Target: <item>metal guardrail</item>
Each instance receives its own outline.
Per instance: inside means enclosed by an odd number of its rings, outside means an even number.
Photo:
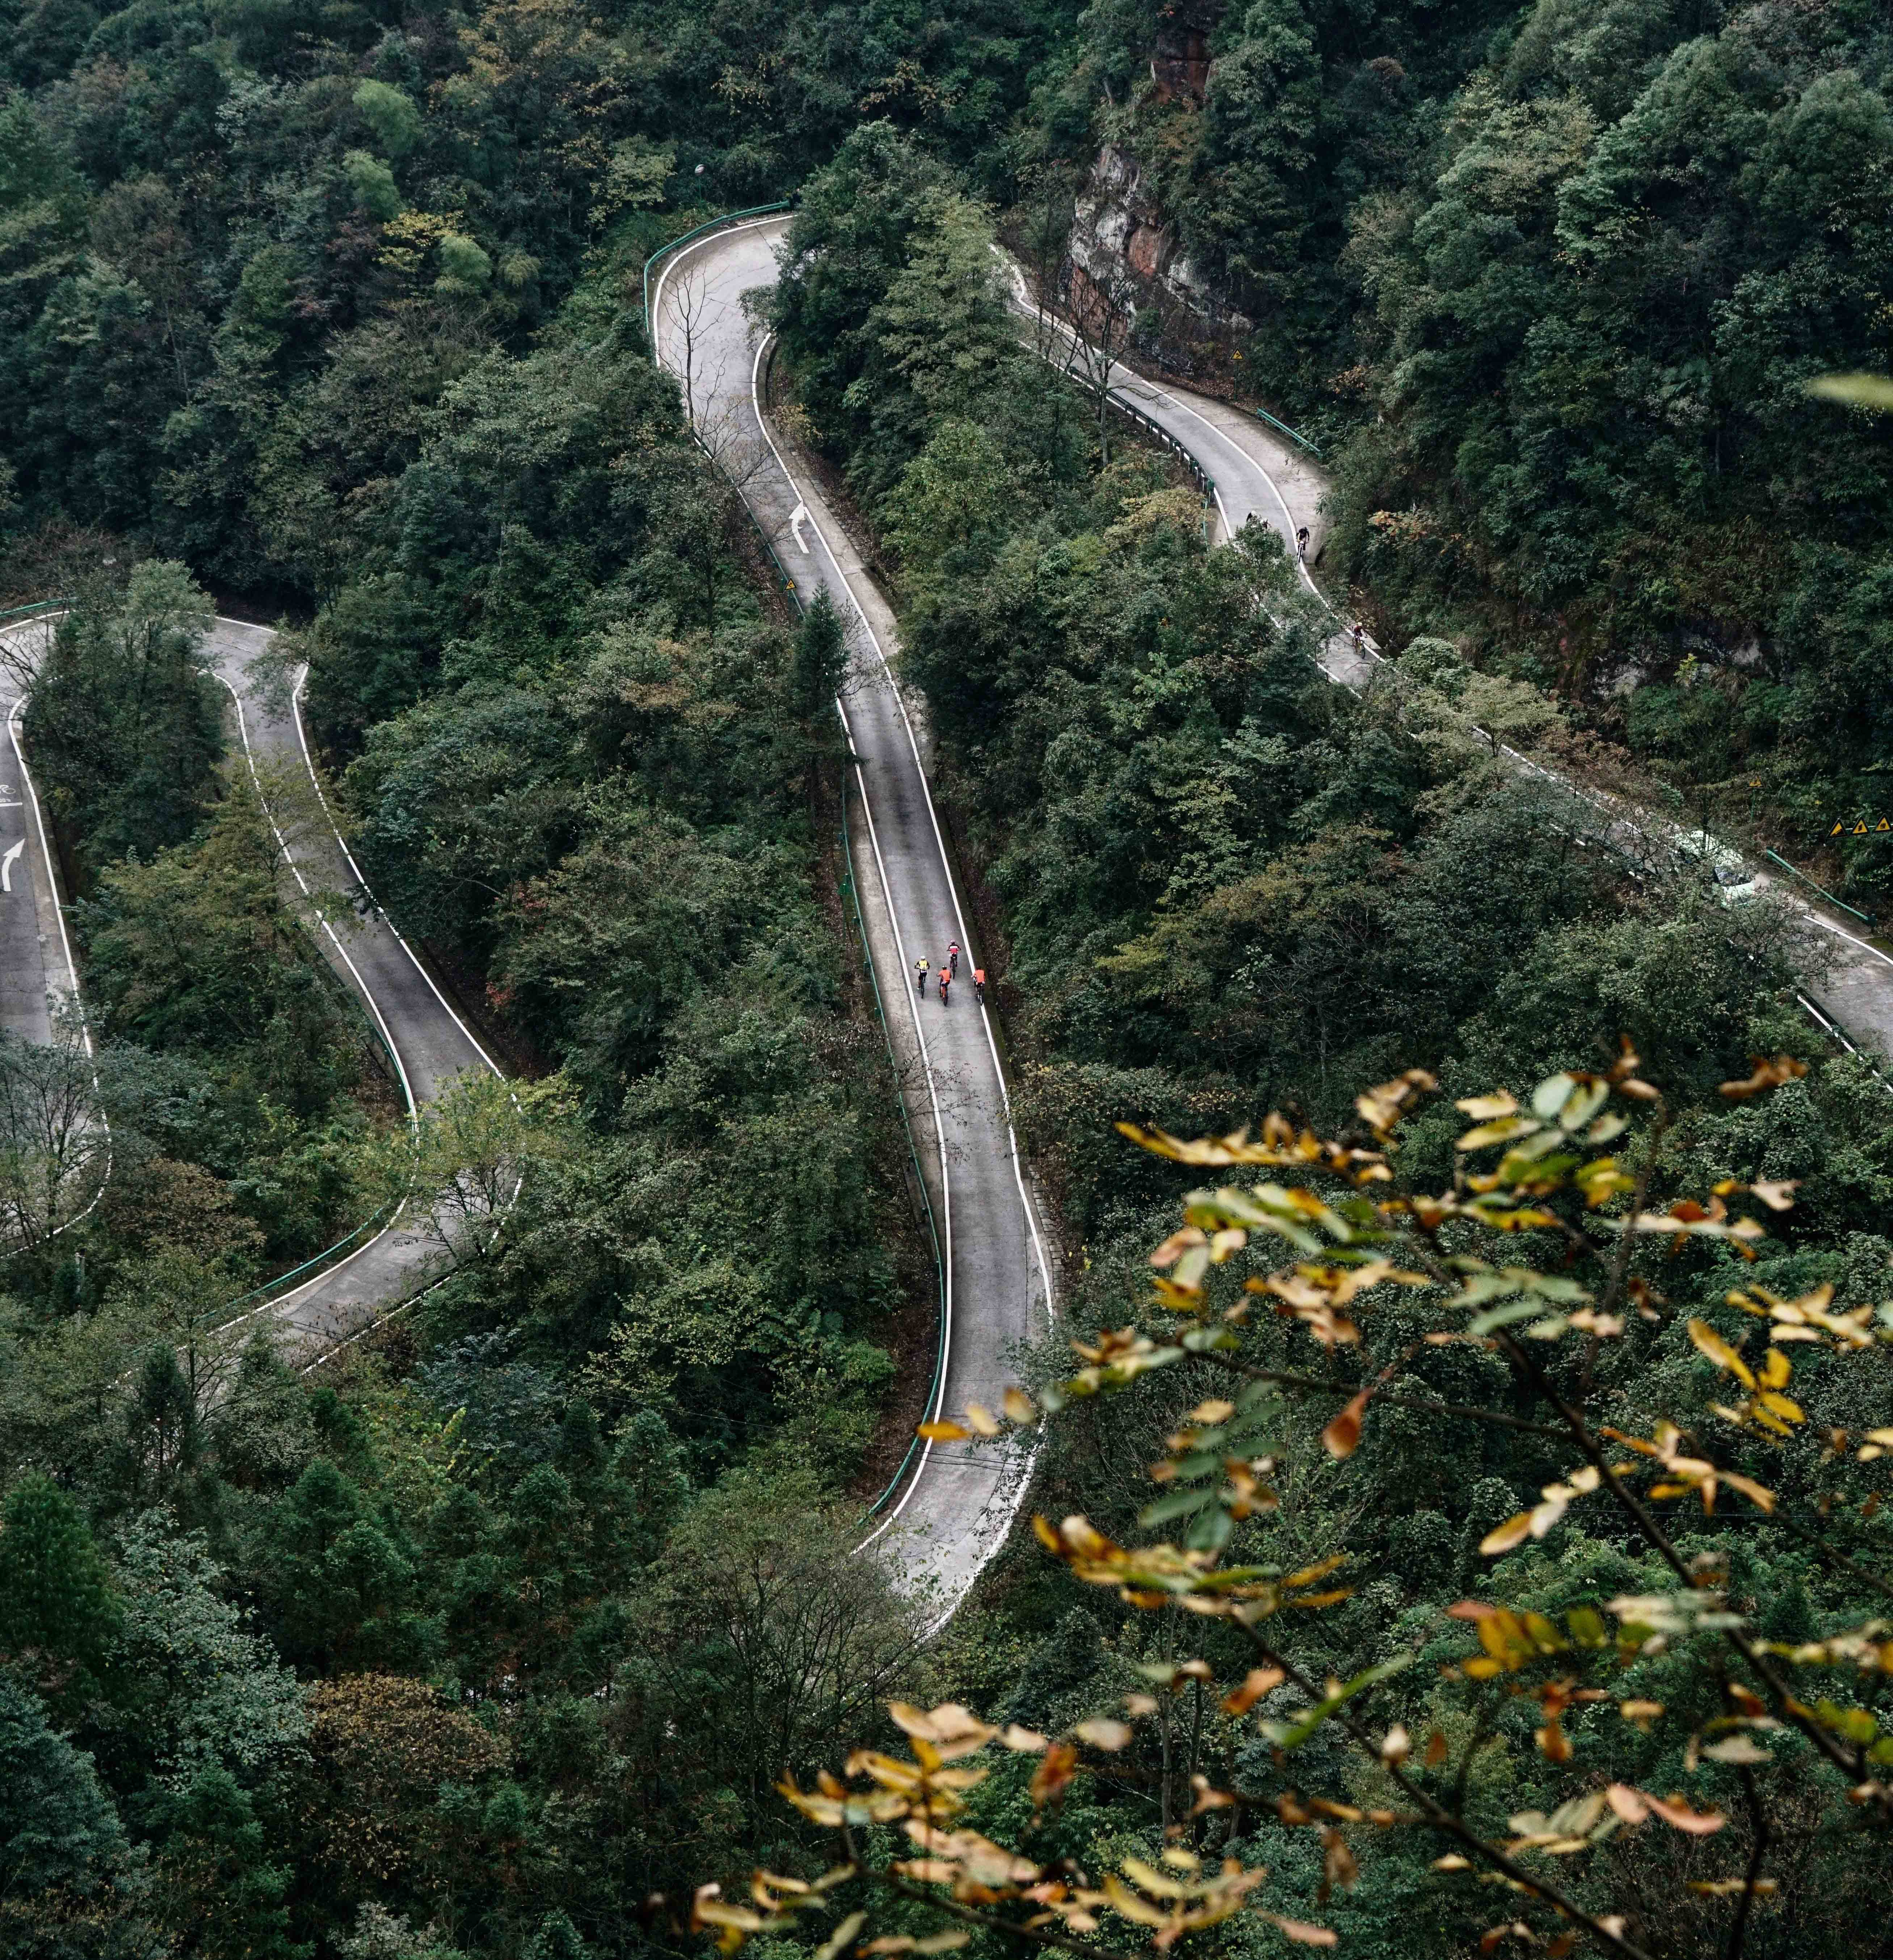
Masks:
[[[1216,501],[1216,483],[1191,451],[1169,431],[1129,403],[1108,390],[1103,398],[1106,406],[1123,415],[1144,434],[1156,440],[1189,468],[1204,501],[1203,536],[1206,545],[1213,540],[1213,528],[1210,513]]]
[[[362,1240],[398,1207],[402,1200],[390,1199],[340,1239],[300,1265],[206,1312],[202,1319],[228,1316],[250,1303],[261,1303],[278,1290],[290,1287],[305,1275],[313,1276],[340,1252],[358,1240]]]
[[[1250,404],[1235,404],[1271,427],[1319,460],[1323,460],[1324,453],[1321,447],[1305,435],[1266,410]]]
[[[1131,404],[1111,393],[1104,397],[1108,406],[1121,415],[1176,455],[1188,468],[1205,498],[1214,497],[1216,483],[1193,453],[1170,431]]]
[[[684,245],[711,231],[744,219],[784,211],[792,208],[787,200],[724,214],[703,223],[659,248],[645,259],[643,271],[643,312],[647,343],[655,362],[655,343],[651,313],[651,272],[655,264]]]
[[[1764,855],[1806,884],[1829,903],[1860,920],[1871,928],[1878,922],[1872,916],[1839,899],[1818,884],[1803,871],[1771,848],[1764,848]]]

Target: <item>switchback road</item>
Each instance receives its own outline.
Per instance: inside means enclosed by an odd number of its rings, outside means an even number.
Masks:
[[[309,752],[297,698],[303,676],[272,670],[268,659],[274,636],[270,629],[219,618],[205,642],[206,665],[230,693],[237,749],[266,794],[273,781],[305,781],[314,791],[318,819],[278,833],[289,869],[303,891],[342,895],[345,907],[316,924],[323,953],[344,982],[357,992],[386,1044],[410,1117],[467,1069],[497,1068],[420,961],[374,902],[332,820]],[[76,975],[45,832],[19,733],[22,689],[9,680],[4,695],[10,731],[0,765],[0,1026],[31,1040],[50,1039],[54,1011],[76,998]],[[299,1354],[320,1354],[356,1332],[423,1284],[439,1246],[406,1207],[389,1225],[303,1283],[245,1311],[233,1325],[266,1324],[282,1331]],[[33,661],[52,624],[44,618],[5,629],[9,646]]]
[[[1306,527],[1310,557],[1319,551],[1327,527],[1322,505],[1329,486],[1326,476],[1304,452],[1238,407],[1171,383],[1158,383],[1118,363],[1109,374],[1112,394],[1166,431],[1211,480],[1221,533],[1230,536],[1252,519],[1279,533],[1306,590],[1319,598],[1318,587],[1296,552],[1296,533]],[[1854,927],[1762,870],[1756,882],[1776,887],[1799,919],[1806,946],[1802,987],[1819,1017],[1884,1071],[1893,1069],[1893,958],[1868,941]],[[1599,810],[1605,832],[1634,832],[1654,855],[1662,851],[1675,824],[1569,782],[1561,784]],[[1367,685],[1379,660],[1370,638],[1359,641],[1338,622],[1318,657],[1330,677],[1358,691]],[[1023,317],[1035,314],[1023,277],[1014,268],[1012,279],[1015,305]],[[1522,756],[1519,765],[1551,781],[1561,781]]]
[[[985,959],[960,903],[923,764],[924,735],[917,708],[904,700],[888,664],[896,648],[893,620],[814,481],[793,472],[763,415],[758,387],[764,348],[740,301],[745,291],[775,282],[775,250],[787,221],[772,218],[725,229],[679,249],[667,260],[652,298],[657,358],[681,380],[701,438],[737,487],[804,600],[826,589],[848,627],[850,661],[841,708],[851,745],[852,864],[906,1107],[943,1254],[945,1360],[928,1414],[977,1402],[995,1406],[1016,1376],[1012,1351],[1045,1332],[1053,1307],[1049,1262],[1012,1129],[1006,1085],[987,1011],[973,998],[969,974]],[[960,1601],[1008,1533],[1030,1474],[1029,1441],[925,1446],[870,1535],[931,1597],[930,1618],[938,1624]],[[935,973],[953,941],[961,947],[960,977],[950,1005],[915,991],[913,964],[924,956]]]

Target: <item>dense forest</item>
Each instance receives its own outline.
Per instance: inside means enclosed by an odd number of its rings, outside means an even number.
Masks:
[[[49,1960],[603,1960],[750,1942],[759,1960],[969,1948],[1783,1956],[1874,1951],[1889,1882],[1882,1459],[1893,1111],[1866,1058],[1842,1051],[1799,1005],[1786,910],[1599,849],[1569,793],[1503,762],[1493,729],[1555,772],[1611,773],[1720,828],[1750,822],[1871,904],[1893,858],[1870,842],[1818,860],[1828,813],[1878,809],[1885,752],[1887,434],[1868,412],[1808,399],[1811,377],[1889,366],[1886,181],[1893,48],[1881,9],[1711,0],[418,6],[0,0],[0,604],[60,597],[24,718],[72,921],[97,1061],[67,1028],[50,1052],[0,1043],[0,1110],[96,1093],[110,1125],[110,1176],[94,1210],[57,1235],[10,1134],[0,1176],[0,1950]],[[781,281],[767,300],[779,424],[835,496],[851,502],[937,740],[938,784],[994,978],[1016,1109],[1062,1263],[1061,1326],[1020,1372],[1016,1421],[1045,1421],[1022,1530],[942,1634],[884,1564],[854,1555],[861,1507],[903,1447],[933,1319],[896,1099],[838,879],[840,622],[786,603],[654,363],[639,303],[654,250],[716,213],[793,198]],[[1143,307],[1138,354],[1254,393],[1322,444],[1335,469],[1322,578],[1365,609],[1392,657],[1363,696],[1312,659],[1328,626],[1274,534],[1205,538],[1200,498],[1175,461],[1048,370],[1008,310],[997,243],[1060,262],[1104,150],[1133,155],[1214,312],[1211,355]],[[207,637],[218,613],[278,623],[281,666],[307,661],[309,728],[365,874],[503,1052],[517,1085],[468,1087],[409,1134],[360,1004],[336,982],[279,875],[272,820],[315,820],[234,748]],[[240,1317],[253,1290],[397,1201],[518,1175],[498,1230],[457,1246],[447,1284],[367,1341],[310,1371]]]
[[[1718,825],[1749,826],[1798,862],[1814,861],[1870,912],[1893,876],[1885,791],[1888,453],[1884,418],[1808,399],[1811,377],[1893,365],[1886,278],[1893,146],[1893,25],[1871,0],[1809,6],[1699,0],[1423,0],[1388,6],[1338,0],[1188,1],[1158,9],[1125,0],[1087,9],[1082,39],[1020,138],[1020,167],[1033,183],[1069,198],[1104,139],[1134,157],[1185,250],[1242,324],[1222,332],[1251,386],[1334,450],[1338,481],[1328,567],[1396,644],[1419,633],[1451,637],[1475,664],[1556,689]]]

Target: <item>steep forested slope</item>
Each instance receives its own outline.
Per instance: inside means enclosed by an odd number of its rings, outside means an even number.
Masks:
[[[142,533],[224,586],[308,593],[328,590],[353,552],[384,523],[387,492],[417,452],[424,415],[490,345],[519,347],[552,316],[588,253],[627,212],[702,201],[711,209],[783,196],[864,112],[926,129],[961,162],[977,165],[1024,93],[1065,9],[1008,0],[933,19],[896,6],[584,8],[530,0],[481,8],[157,4],[111,12],[72,0],[0,12],[7,47],[0,138],[0,453],[11,492],[0,520],[27,527],[45,518]]]
[[[1825,368],[1885,364],[1882,9],[1784,0],[1016,0],[805,7],[533,0],[466,9],[0,0],[0,560],[8,596],[72,593],[30,713],[100,1037],[113,1179],[97,1211],[58,1240],[8,1251],[0,1297],[0,1942],[10,1952],[213,1960],[580,1960],[700,1950],[690,1888],[761,1905],[834,1862],[829,1834],[776,1803],[859,1740],[892,1743],[883,1696],[960,1701],[1021,1726],[961,1819],[1044,1863],[1046,1893],[1007,1898],[991,1863],[954,1910],[1038,1912],[1102,1869],[1201,1900],[1223,1857],[1268,1866],[1267,1912],[1207,1914],[1190,1951],[1271,1959],[1319,1916],[1347,1952],[1459,1958],[1570,1936],[1529,1888],[1499,1893],[1434,1863],[1444,1847],[1373,1822],[1403,1762],[1484,1839],[1635,1942],[1694,1956],[1866,1951],[1880,1936],[1885,1277],[1893,1123],[1870,1069],[1830,1051],[1796,1005],[1780,918],[1642,879],[1543,784],[1502,767],[1476,723],[1554,760],[1589,716],[1692,792],[1758,773],[1786,811],[1870,797],[1882,739],[1885,438],[1798,391]],[[1253,1561],[1328,1605],[1297,1620],[1303,1679],[1255,1659],[1227,1616],[1152,1615],[1150,1588],[1014,1549],[972,1608],[918,1654],[911,1607],[868,1558],[847,1500],[886,1424],[894,1315],[918,1349],[932,1303],[916,1281],[891,1101],[832,898],[832,617],[796,630],[768,597],[741,516],[650,364],[638,304],[646,254],[712,210],[800,192],[787,278],[773,302],[785,422],[851,489],[884,555],[1004,1004],[1023,1128],[1064,1230],[1061,1338],[1020,1372],[1150,1373],[1140,1398],[1073,1395],[1042,1457],[1036,1503]],[[415,1158],[347,1004],[330,991],[275,877],[263,813],[227,766],[199,650],[213,594],[269,617],[310,666],[308,715],[359,852],[469,1010],[511,1042],[520,1094],[463,1093],[423,1127],[422,1172],[438,1187],[527,1176],[504,1230],[464,1234],[453,1283],[339,1363],[304,1376],[226,1324],[241,1290],[407,1186]],[[1194,489],[1022,346],[1002,305],[992,240],[1057,262],[1067,224],[1100,278],[1128,156],[1141,175],[1126,258],[1174,275],[1130,323],[1305,419],[1340,459],[1328,576],[1357,580],[1398,654],[1357,701],[1307,656],[1318,624],[1272,538],[1211,551]],[[1184,1369],[1171,1338],[1202,1293],[1216,1226],[1231,1200],[1121,1140],[1113,1122],[1388,1144],[1415,1068],[1506,1137],[1565,1140],[1500,1093],[1548,1107],[1630,1038],[1669,1095],[1637,1133],[1478,1183],[1443,1099],[1399,1131],[1401,1196],[1448,1190],[1443,1265],[1400,1296],[1352,1290],[1363,1249],[1272,1271],[1224,1224],[1214,1247],[1234,1315]],[[1678,1564],[1634,1513],[1611,1510],[1546,1393],[1713,1455],[1777,1507],[1726,1488],[1652,1500]],[[866,1927],[815,1912],[765,1927],[764,1955],[1010,1949],[906,1896]],[[1449,1274],[1475,1272],[1496,1331],[1434,1340]],[[1627,1186],[1671,1236],[1599,1258]],[[1726,1604],[1806,1698],[1793,1706],[1713,1623]],[[1355,1204],[1319,1150],[1263,1174]],[[1532,1179],[1566,1203],[1573,1236],[1529,1236]],[[1138,1946],[1147,1901],[1074,1933]],[[1735,1238],[1724,1206],[1755,1197],[1773,1236]],[[1478,1236],[1475,1200],[1504,1184],[1503,1240]]]
[[[25,727],[68,888],[110,1130],[110,1179],[100,1205],[59,1236],[7,1249],[0,1309],[0,1947],[47,1955],[540,1954],[637,1949],[638,1903],[762,1842],[770,1778],[819,1753],[912,1665],[912,1623],[881,1567],[848,1558],[877,1424],[904,1445],[908,1405],[886,1410],[898,1329],[924,1379],[936,1309],[912,1240],[883,1052],[835,896],[835,620],[798,630],[755,576],[754,547],[642,347],[644,258],[715,204],[782,193],[852,123],[868,94],[972,166],[1024,85],[1042,21],[1004,8],[950,25],[864,8],[827,18],[524,4],[472,11],[167,6],[8,9],[0,135],[0,580],[9,600],[69,593]],[[417,1155],[359,1013],[335,987],[278,879],[273,833],[222,733],[226,695],[204,670],[212,605],[284,620],[281,667],[309,662],[307,721],[375,888],[523,1077],[518,1093],[472,1084],[424,1115]],[[243,1293],[406,1194],[507,1192],[527,1173],[504,1232],[463,1234],[451,1284],[313,1376],[273,1353]],[[5,1047],[8,1199],[41,1167],[17,1120],[49,1068],[88,1106],[93,1068],[75,1033],[56,1053]],[[304,786],[267,782],[280,822],[325,822]]]
[[[1892,871],[1877,764],[1883,759],[1889,457],[1885,420],[1807,399],[1802,384],[1818,374],[1889,366],[1887,210],[1893,173],[1893,32],[1875,5],[1700,5],[1691,0],[1365,7],[1312,0],[1261,0],[1254,5],[1094,8],[1083,51],[1041,100],[1040,153],[1081,172],[1099,141],[1130,154],[1201,280],[1246,320],[1219,327],[1225,377],[1242,380],[1336,447],[1341,477],[1330,574],[1357,583],[1393,639],[1443,632],[1485,663],[1563,689],[1720,822],[1762,816],[1774,840],[1804,858],[1824,844],[1836,818],[1869,815],[1869,837],[1837,845],[1827,863],[1870,896]],[[1188,312],[1151,304],[1147,314],[1189,339]]]

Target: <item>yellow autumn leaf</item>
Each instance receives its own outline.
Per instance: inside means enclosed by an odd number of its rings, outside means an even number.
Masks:
[[[1098,1717],[1082,1722],[1075,1726],[1074,1733],[1088,1745],[1106,1752],[1116,1752],[1128,1745],[1134,1732],[1128,1723],[1110,1717]]]
[[[1818,377],[1804,383],[1806,393],[1856,406],[1882,410],[1893,409],[1893,377],[1869,372],[1849,372]]]
[[[1688,1335],[1697,1349],[1719,1367],[1735,1375],[1751,1391],[1756,1387],[1755,1378],[1750,1369],[1733,1348],[1707,1322],[1694,1318],[1688,1324]]]
[[[1322,1442],[1329,1453],[1338,1459],[1344,1459],[1351,1455],[1360,1440],[1362,1420],[1369,1393],[1363,1389],[1331,1420],[1322,1432]]]
[[[1508,1093],[1502,1090],[1493,1093],[1457,1100],[1454,1106],[1475,1122],[1487,1122],[1517,1112],[1519,1104]]]
[[[1338,1936],[1331,1930],[1272,1914],[1264,1913],[1261,1916],[1269,1920],[1287,1939],[1293,1943],[1325,1948],[1335,1946]]]
[[[1519,1513],[1490,1532],[1481,1541],[1479,1548],[1481,1554],[1491,1558],[1510,1551],[1523,1542],[1530,1533],[1533,1514],[1529,1512]]]

